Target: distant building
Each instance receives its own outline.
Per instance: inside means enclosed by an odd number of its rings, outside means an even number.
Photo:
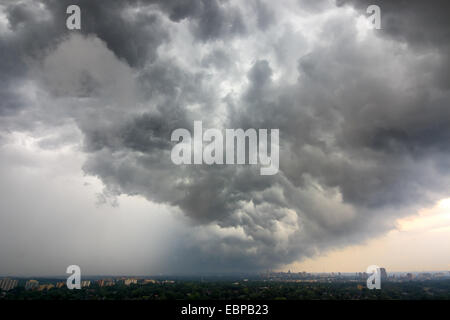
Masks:
[[[421,273],[418,275],[418,279],[423,280],[428,280],[432,279],[432,274],[430,273]]]
[[[110,279],[100,279],[102,280],[98,280],[97,283],[100,287],[104,287],[113,286],[115,284],[114,280]]]
[[[381,280],[387,280],[388,278],[388,276],[385,268],[380,268]]]
[[[145,279],[141,282],[144,284],[155,283],[157,283],[157,281],[152,279]]]
[[[125,279],[124,281],[124,285],[128,286],[132,284],[137,284],[137,279]]]
[[[84,287],[89,287],[91,283],[89,280],[83,280],[85,281],[81,281],[81,285],[82,289]]]
[[[39,286],[39,282],[36,280],[28,280],[25,285],[25,289],[28,290],[33,290],[38,288]]]
[[[357,274],[356,272],[356,277],[357,279],[366,280],[368,276],[366,272],[358,272]]]
[[[49,290],[55,287],[53,284],[41,284],[43,285],[39,285],[37,289],[39,291]]]
[[[18,283],[18,280],[14,280],[9,278],[4,278],[0,280],[0,290],[7,291],[11,290],[17,287]]]
[[[164,280],[163,283],[167,283],[172,284],[176,282],[172,280],[171,280]],[[238,282],[237,284],[239,284]]]

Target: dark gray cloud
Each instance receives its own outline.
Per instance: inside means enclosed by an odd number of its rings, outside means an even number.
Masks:
[[[296,22],[282,19],[289,14],[270,2],[252,1],[245,4],[231,1],[48,1],[37,11],[29,4],[8,2],[4,10],[11,30],[1,34],[2,57],[0,67],[3,72],[0,116],[11,131],[29,129],[33,123],[56,128],[63,120],[73,122],[83,136],[84,172],[97,177],[106,185],[102,200],[124,194],[142,196],[151,201],[168,205],[188,217],[187,233],[179,236],[169,270],[181,271],[255,270],[279,266],[333,248],[361,242],[392,228],[396,219],[448,195],[450,119],[448,80],[442,71],[448,68],[445,21],[432,20],[431,8],[413,1],[396,6],[382,2],[383,29],[362,35],[356,24],[357,15],[337,9],[331,1],[321,1],[310,7],[303,1],[291,2],[302,14]],[[193,120],[203,120],[205,127],[232,128],[280,128],[280,173],[274,176],[260,176],[258,168],[251,166],[176,166],[170,160],[170,133],[179,127],[192,130]],[[64,29],[67,4],[79,4],[82,10],[82,31],[73,33]],[[310,29],[297,27],[315,15],[319,23]],[[37,99],[23,93],[30,89],[20,83],[31,81]],[[348,4],[364,11],[367,5],[339,0],[338,5]],[[43,146],[59,145],[59,141],[48,140]],[[22,109],[21,117],[14,117],[12,110]]]
[[[315,1],[303,0],[298,0],[299,7],[303,10],[307,10],[306,11],[315,13],[327,10],[328,7],[329,9],[330,1],[331,0],[319,0]]]
[[[169,18],[175,22],[179,22],[184,19],[191,21],[191,26],[193,31],[197,38],[204,41],[227,38],[228,36],[245,34],[246,30],[244,19],[239,8],[228,1],[212,0],[181,1],[175,0],[173,1],[150,1],[157,3],[159,7],[169,14]],[[262,21],[263,26],[266,21]],[[264,20],[268,18],[261,18]]]
[[[145,10],[132,11],[133,8],[138,8],[143,6],[143,1],[90,1],[86,0],[74,1],[57,1],[49,0],[44,2],[54,18],[55,28],[62,30],[67,34],[69,32],[64,28],[66,19],[66,8],[70,5],[74,4],[82,8],[82,20],[83,18],[81,33],[86,34],[94,34],[106,43],[109,49],[113,51],[119,58],[125,59],[130,66],[135,67],[140,66],[155,59],[156,51],[159,45],[168,38],[168,34],[161,24],[161,18],[158,14]],[[55,26],[61,26],[59,29]]]
[[[416,0],[409,1],[405,0],[396,1],[382,0],[373,1],[365,0],[361,1],[357,0],[336,0],[337,5],[350,5],[364,13],[368,6],[374,4],[380,6],[382,14],[382,30],[378,35],[391,38],[397,41],[405,42],[416,50],[431,51],[439,52],[441,56],[442,61],[440,70],[435,70],[435,85],[441,87],[449,88],[450,80],[449,76],[450,72],[450,34],[448,30],[450,29],[450,23],[448,18],[450,11],[450,2],[443,0],[434,0],[431,2],[427,2]]]
[[[379,5],[382,15],[382,30],[381,35],[388,35],[399,41],[406,41],[412,45],[424,46],[427,50],[431,46],[448,46],[450,38],[448,31],[449,24],[448,17],[450,10],[450,4],[444,0],[437,0],[430,2],[426,2],[418,0],[401,0],[397,1],[381,0],[336,0],[337,5],[351,5],[365,14],[366,10],[369,5]]]

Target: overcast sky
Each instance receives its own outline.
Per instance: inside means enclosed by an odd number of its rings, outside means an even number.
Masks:
[[[363,271],[371,263],[397,270],[450,269],[450,236],[449,205],[442,199],[450,198],[450,3],[446,1],[260,0],[238,1],[227,0],[161,1],[60,0],[0,1],[0,275],[41,275],[64,274],[66,266],[77,263],[85,274],[141,274],[277,270],[289,268],[312,271]],[[261,176],[257,165],[174,165],[170,159],[172,131],[180,127],[192,130],[195,119],[203,121],[204,128],[280,129],[280,171],[274,176]],[[76,3],[81,9],[81,30],[66,29],[66,7]],[[381,6],[381,30],[369,30],[366,9],[371,3]]]

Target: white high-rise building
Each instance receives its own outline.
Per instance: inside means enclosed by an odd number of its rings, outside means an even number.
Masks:
[[[14,280],[9,278],[4,278],[0,280],[0,290],[7,291],[11,290],[17,287],[18,283],[18,280]]]

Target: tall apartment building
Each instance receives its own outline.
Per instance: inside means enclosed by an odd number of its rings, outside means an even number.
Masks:
[[[7,291],[11,290],[17,287],[18,285],[18,280],[14,280],[9,278],[4,278],[0,280],[0,290]]]
[[[386,269],[384,268],[380,268],[380,272],[381,280],[387,280],[388,276],[387,275]]]

